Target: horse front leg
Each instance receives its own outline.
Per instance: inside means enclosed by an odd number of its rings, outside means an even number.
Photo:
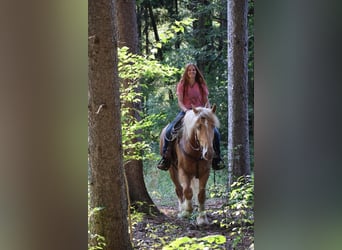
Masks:
[[[182,203],[180,206],[180,213],[177,215],[180,217],[190,217],[193,210],[192,203],[193,192],[191,187],[190,184],[190,178],[184,173],[182,169],[180,169],[179,174],[181,175],[179,175],[181,182],[183,190],[183,196],[184,198]]]
[[[207,181],[209,177],[209,170],[208,172],[199,178],[199,191],[198,196],[199,210],[199,214],[197,218],[197,223],[198,225],[209,224],[206,214],[205,207],[206,193],[205,189]]]

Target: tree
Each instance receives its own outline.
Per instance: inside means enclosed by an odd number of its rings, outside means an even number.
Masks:
[[[139,212],[149,213],[151,212],[158,213],[159,211],[154,204],[147,191],[143,176],[143,164],[141,159],[129,159],[124,165],[129,188],[129,194],[131,205],[134,205]],[[134,54],[138,54],[138,36],[136,12],[136,5],[135,0],[130,1],[118,1],[116,11],[118,30],[118,40],[120,48],[124,46],[128,47],[128,52]],[[132,118],[138,121],[142,120],[139,113],[141,110],[141,99],[135,98],[131,101],[123,100],[122,106],[129,108],[129,117],[124,117],[126,118],[125,122],[132,124],[133,123]],[[128,79],[122,79],[122,85],[124,89],[132,88],[132,80],[127,78]],[[131,145],[142,139],[136,136],[132,139],[132,141],[127,142]],[[141,93],[141,89],[139,86],[132,89],[135,93]],[[127,148],[128,151],[137,149],[131,148]],[[139,131],[135,132],[139,134]]]
[[[89,62],[88,111],[89,141],[90,185],[90,208],[98,210],[90,217],[90,231],[92,235],[98,235],[104,237],[106,246],[105,249],[132,249],[128,231],[128,220],[127,222],[128,208],[127,193],[124,175],[121,136],[120,105],[119,83],[117,65],[117,45],[116,28],[114,12],[115,6],[115,1],[105,0],[89,0],[88,11],[88,58]],[[96,238],[90,238],[90,246],[97,246]]]
[[[250,174],[250,164],[248,122],[248,38],[248,31],[247,22],[248,4],[247,0],[228,0],[227,3],[228,29],[228,149],[229,169],[233,171],[233,175],[237,177]]]

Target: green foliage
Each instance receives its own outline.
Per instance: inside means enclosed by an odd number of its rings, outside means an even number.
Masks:
[[[139,212],[133,207],[131,207],[131,222],[133,227],[137,225],[139,222],[143,221],[144,213],[140,212]]]
[[[254,176],[250,176],[244,177],[243,176],[238,178],[236,182],[231,185],[231,191],[229,195],[228,205],[225,208],[225,209],[229,215],[226,221],[223,222],[225,226],[231,230],[230,234],[233,239],[233,247],[240,243],[245,243],[245,241],[249,241],[251,245],[254,240],[253,232],[254,230],[254,215],[253,211],[254,207]]]
[[[88,202],[88,250],[99,250],[104,249],[106,245],[105,238],[102,236],[98,234],[95,234],[91,232],[92,230],[90,220],[92,216],[93,216],[104,208],[102,207],[97,207],[93,209],[90,209],[89,200]],[[88,198],[89,196],[89,189],[88,191]]]
[[[158,81],[168,81],[174,77],[174,75],[178,73],[178,69],[160,64],[160,63],[155,60],[138,55],[129,53],[127,47],[123,47],[118,51],[119,59],[119,75],[122,80],[121,87],[121,95],[120,96],[122,104],[121,111],[122,135],[124,154],[124,161],[147,159],[153,159],[154,155],[149,142],[155,139],[156,135],[153,134],[154,128],[158,121],[164,119],[165,115],[158,113],[147,114],[143,108],[143,101],[147,99],[144,94],[154,90],[154,84]]]
[[[226,191],[226,185],[224,184],[218,183],[220,184],[212,185],[214,186],[209,186],[209,191],[208,189],[209,197],[212,198],[227,198],[228,200],[228,195]]]
[[[191,28],[192,22],[196,20],[196,19],[188,17],[187,17],[183,19],[178,21],[179,20],[174,21],[174,22],[161,27],[160,32],[160,42],[159,42],[154,45],[158,48],[162,48],[163,44],[164,46],[173,44],[176,40],[178,36],[185,33],[186,29],[187,29]],[[151,51],[155,53],[155,50]]]
[[[95,234],[91,235],[91,237],[90,241],[88,241],[88,249],[89,250],[100,250],[105,249],[106,246],[105,239],[104,237],[97,234]],[[92,240],[95,240],[97,242],[96,245],[92,246],[91,245],[89,242],[94,241]]]
[[[181,249],[188,250],[194,249],[192,250],[205,249],[216,249],[221,248],[217,245],[220,245],[225,244],[226,240],[225,236],[219,235],[211,235],[200,238],[196,238],[182,237],[176,239],[169,244],[163,247],[162,249],[165,250],[176,250]]]
[[[174,74],[178,73],[178,69],[176,68],[165,65],[162,64],[153,58],[153,56],[142,56],[137,54],[133,54],[129,52],[127,47],[123,47],[118,50],[119,63],[118,64],[119,70],[119,74],[120,78],[124,79],[128,79],[135,82],[141,79],[145,79],[147,81],[145,82],[141,81],[138,83],[142,86],[146,86],[147,84],[151,84],[154,82],[148,82],[146,79],[151,79],[149,80],[157,79],[160,81],[168,81],[173,78]]]

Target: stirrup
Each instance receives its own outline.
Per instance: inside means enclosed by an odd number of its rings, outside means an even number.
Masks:
[[[158,163],[157,168],[161,170],[167,171],[170,167],[170,160],[166,159],[168,158],[163,157]]]

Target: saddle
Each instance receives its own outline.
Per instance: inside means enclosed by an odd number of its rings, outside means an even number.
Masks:
[[[183,125],[183,118],[175,124],[171,131],[171,137],[170,139],[166,138],[169,142],[169,144],[168,146],[169,150],[168,155],[169,153],[169,158],[171,161],[171,165],[175,165],[173,166],[177,167],[178,160],[175,148],[176,142],[177,144],[179,140],[182,136],[183,129],[182,131]]]

